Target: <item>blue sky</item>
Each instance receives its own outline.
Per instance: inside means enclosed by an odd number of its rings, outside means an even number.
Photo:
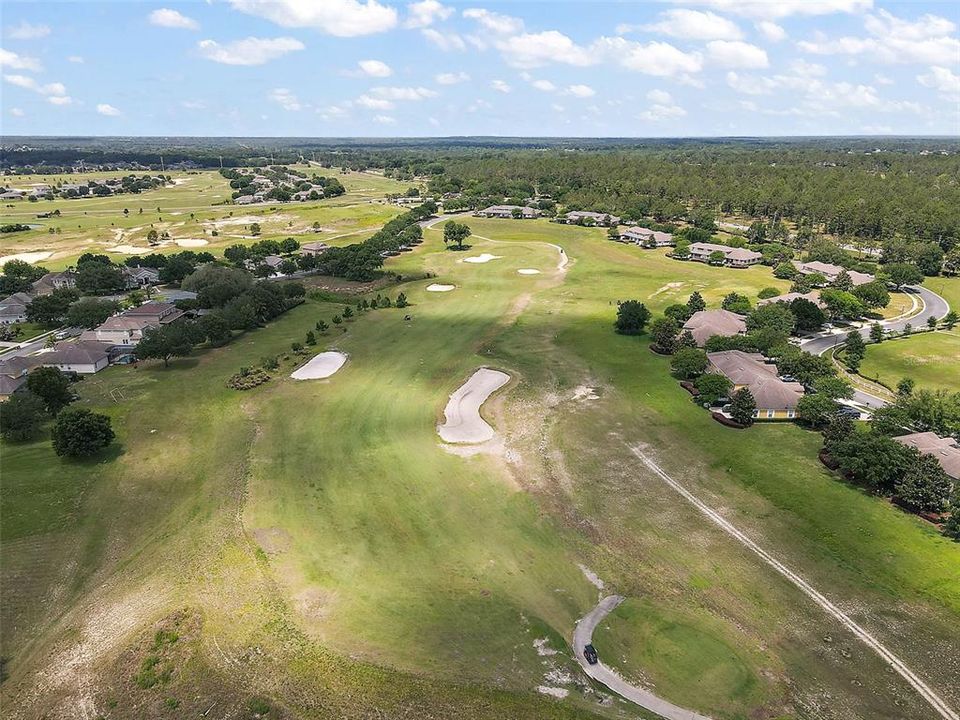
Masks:
[[[692,0],[685,2],[391,2],[387,0],[229,0],[214,2],[5,2],[0,50],[3,77],[0,128],[4,134],[327,136],[547,135],[554,136],[691,136],[876,134],[960,134],[960,2],[885,3],[878,0]]]

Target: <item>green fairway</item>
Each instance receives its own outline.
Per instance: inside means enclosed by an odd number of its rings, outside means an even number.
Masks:
[[[907,338],[871,345],[860,368],[860,375],[880,382],[890,388],[895,389],[898,382],[904,378],[912,378],[919,387],[930,389],[941,388],[960,393],[960,373],[956,364],[960,356],[960,333],[954,332],[919,333]]]
[[[712,308],[730,291],[752,298],[764,287],[788,288],[763,266],[740,270],[711,267],[608,241],[603,230],[539,222],[470,219],[472,248],[462,253],[444,249],[441,226],[426,231],[422,247],[386,261],[385,270],[433,275],[401,286],[412,305],[367,312],[320,337],[316,352],[334,348],[350,356],[346,366],[327,380],[293,381],[290,344],[344,307],[313,300],[222,348],[170,363],[111,368],[76,385],[84,405],[108,411],[119,436],[115,453],[90,464],[59,462],[45,442],[3,446],[2,654],[12,658],[10,692],[49,660],[52,643],[83,637],[91,616],[121,617],[150,639],[154,622],[186,609],[203,619],[194,654],[165,689],[202,714],[208,689],[227,687],[240,672],[247,686],[299,717],[365,717],[411,710],[432,718],[629,716],[631,709],[614,701],[602,707],[568,654],[574,622],[594,605],[598,594],[578,565],[588,566],[629,601],[602,625],[596,640],[607,662],[671,700],[723,718],[801,717],[828,696],[830,718],[927,718],[929,709],[868,650],[640,465],[629,449],[643,443],[668,471],[867,626],[944,695],[955,700],[950,667],[929,650],[960,641],[960,549],[922,521],[839,481],[816,461],[821,438],[792,425],[762,426],[738,433],[711,420],[669,376],[668,359],[650,353],[646,341],[612,332],[617,300],[640,299],[656,313],[698,289]],[[503,370],[513,379],[482,407],[503,442],[469,458],[441,447],[435,430],[448,397],[481,364]],[[227,389],[227,378],[267,356],[283,357],[270,382],[246,393]],[[136,717],[135,703],[163,697],[135,687],[121,697],[109,717]],[[96,623],[98,641],[129,649],[136,637]],[[106,651],[95,685],[117,695]],[[538,685],[567,690],[563,701],[539,695]],[[451,293],[426,292],[431,281],[456,285]],[[482,265],[462,262],[482,252],[500,257]]]

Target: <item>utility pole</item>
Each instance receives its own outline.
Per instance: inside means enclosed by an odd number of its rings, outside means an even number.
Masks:
[[[161,172],[164,172],[165,168],[164,167],[164,163],[162,155],[160,156],[161,168]]]
[[[223,158],[221,154],[219,157],[220,164],[220,168],[222,171],[223,167]]]

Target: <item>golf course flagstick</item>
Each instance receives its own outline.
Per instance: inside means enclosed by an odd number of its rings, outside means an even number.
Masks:
[[[759,556],[767,564],[792,583],[879,655],[891,667],[899,674],[931,705],[944,720],[960,720],[960,715],[952,709],[900,659],[800,576],[785,566],[718,513],[703,502],[665,472],[638,447],[632,447],[632,451],[648,468],[728,534]]]

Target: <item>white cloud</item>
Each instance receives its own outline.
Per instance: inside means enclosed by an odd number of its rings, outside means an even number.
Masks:
[[[17,107],[14,107],[9,110],[11,116],[18,117],[24,117],[25,113],[22,109]]]
[[[197,100],[185,100],[180,102],[181,107],[190,110],[200,110],[205,109],[206,105],[203,101]]]
[[[199,30],[199,24],[193,19],[182,14],[176,10],[166,8],[163,8],[152,11],[147,18],[152,25],[169,28],[195,30]]]
[[[463,11],[463,17],[477,21],[484,29],[491,32],[506,35],[519,33],[524,29],[524,24],[522,20],[518,18],[478,8],[471,8]]]
[[[82,56],[76,55],[72,55],[67,57],[68,62],[76,64],[84,64],[85,60]]]
[[[437,96],[438,92],[422,87],[386,87],[383,86],[371,88],[370,93],[374,96],[390,100],[403,101],[416,101]]]
[[[268,97],[271,101],[280,105],[284,110],[291,111],[300,111],[303,107],[296,95],[286,88],[275,88],[268,93]]]
[[[357,63],[361,71],[366,75],[372,77],[388,77],[392,75],[394,71],[386,64],[380,60],[362,60]]]
[[[5,74],[4,77],[5,81],[13,85],[32,90],[36,89],[37,85],[35,80],[31,77],[17,74]]]
[[[446,52],[454,50],[463,51],[466,49],[466,43],[460,35],[452,32],[442,32],[432,28],[426,28],[420,31],[425,38],[441,50]]]
[[[757,46],[741,41],[729,41],[718,40],[707,43],[707,51],[710,58],[718,67],[729,68],[764,68],[769,66],[769,61],[765,50]]]
[[[391,7],[383,5],[375,0],[229,0],[232,7],[242,12],[264,18],[284,27],[296,28],[309,27],[334,36],[351,37],[378,33],[394,28],[397,23],[397,11]]]
[[[382,114],[374,116],[374,121],[379,124],[391,125],[396,123],[396,119],[391,116],[383,115]]]
[[[72,103],[72,98],[68,96],[52,96],[47,98],[48,102],[55,105],[60,106],[68,105]]]
[[[490,87],[494,90],[503,93],[510,93],[512,89],[510,85],[504,81],[498,79],[494,80],[490,83]]]
[[[669,119],[682,117],[687,114],[685,109],[676,104],[673,98],[668,92],[659,89],[655,89],[647,92],[646,97],[652,104],[649,108],[638,115],[639,119],[652,122],[656,122]]]
[[[440,126],[440,122],[437,118],[433,117],[428,117],[428,121],[430,125],[436,127]]]
[[[583,98],[591,97],[596,94],[595,90],[590,86],[583,84],[574,84],[569,86],[564,90],[564,94],[576,97]]]
[[[838,13],[858,13],[873,8],[873,0],[671,0],[675,2],[681,2],[686,5],[696,5],[707,6],[720,11],[749,17],[766,18],[782,18],[796,15],[807,16],[824,15]]]
[[[929,68],[929,73],[917,76],[918,83],[926,87],[936,89],[946,99],[952,102],[960,102],[960,75],[953,73],[949,68],[938,66],[933,66]]]
[[[98,114],[110,117],[119,117],[122,113],[118,108],[106,103],[101,103],[96,105],[96,110]]]
[[[530,83],[534,88],[544,92],[552,92],[556,90],[556,87],[551,81],[543,79],[537,79],[539,80],[534,80]]]
[[[349,110],[342,105],[332,105],[317,110],[317,112],[323,121],[330,121],[341,120],[349,115]]]
[[[381,110],[388,110],[394,108],[394,103],[389,100],[381,98],[376,98],[365,94],[356,99],[356,104],[368,109]]]
[[[699,72],[703,66],[703,58],[699,52],[686,53],[667,43],[655,41],[644,44],[630,41],[623,38],[601,37],[591,45],[591,51],[598,57],[607,57],[629,70],[659,77],[682,76]]]
[[[507,62],[514,67],[528,68],[539,67],[552,62],[561,63],[578,66],[586,66],[594,64],[599,61],[588,49],[577,45],[567,36],[554,30],[532,34],[526,33],[505,38],[495,43]]]
[[[58,82],[53,82],[41,85],[32,77],[16,74],[4,74],[4,80],[8,83],[37,93],[46,96],[49,102],[59,105],[71,104],[72,100],[67,94],[65,84]]]
[[[248,37],[244,39],[221,44],[213,40],[204,40],[198,43],[197,47],[201,56],[209,60],[223,64],[247,66],[261,65],[278,58],[291,52],[303,50],[305,46],[299,41],[290,37],[267,38]]]
[[[481,110],[485,110],[492,109],[493,106],[488,102],[482,99],[477,99],[472,103],[467,106],[467,111],[471,113],[475,113]]]
[[[454,12],[453,8],[445,6],[436,0],[421,0],[423,1],[407,4],[408,17],[404,25],[408,28],[416,28],[427,27],[435,22],[448,19]]]
[[[874,74],[874,82],[880,85],[894,85],[894,80],[888,76],[880,73]]]
[[[453,85],[468,81],[470,77],[466,72],[448,72],[435,75],[435,80],[438,84],[445,85]]]
[[[686,40],[738,40],[742,38],[742,33],[740,29],[735,23],[712,12],[683,9],[673,9],[661,13],[659,22],[638,27],[649,32],[655,32]]]
[[[26,21],[21,21],[18,25],[11,28],[7,33],[8,37],[18,40],[27,40],[43,38],[50,35],[51,31],[50,27],[46,25],[33,25]]]
[[[903,20],[881,9],[877,14],[868,16],[864,25],[872,37],[845,36],[831,39],[821,33],[815,34],[812,40],[801,41],[797,45],[803,50],[812,54],[864,56],[883,63],[915,63],[940,66],[956,65],[960,60],[960,40],[949,35],[956,30],[956,24],[945,18],[928,14],[914,21]]]
[[[551,109],[556,112],[561,113],[565,111],[565,107],[562,105],[557,103],[553,103],[552,105],[551,103]]]
[[[42,70],[42,66],[37,59],[20,55],[15,52],[0,48],[0,68],[8,68],[16,70],[31,71],[38,72]]]
[[[802,59],[796,59],[790,63],[790,68],[793,73],[802,77],[818,77],[825,76],[827,72],[826,66],[820,64],[808,62]]]
[[[787,34],[785,30],[780,25],[768,20],[762,20],[755,24],[756,29],[768,40],[772,42],[779,42],[786,38]]]

